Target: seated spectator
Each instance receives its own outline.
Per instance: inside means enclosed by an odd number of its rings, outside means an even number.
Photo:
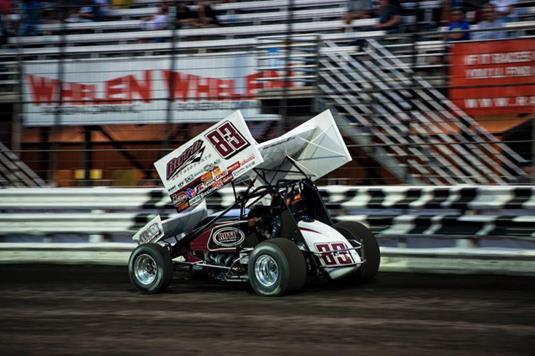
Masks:
[[[389,33],[394,33],[399,32],[399,29],[401,21],[401,6],[397,0],[379,0],[379,5],[377,10],[377,14],[379,23],[375,25],[375,29],[387,31],[385,32]]]
[[[40,17],[40,5],[39,1],[35,0],[24,0],[20,2],[20,6],[22,14],[22,19],[20,31],[22,36],[39,35]]]
[[[495,6],[495,11],[496,9],[497,16],[501,21],[506,22],[511,22],[517,20],[517,13],[515,8],[517,1],[515,0],[491,0],[490,3]]]
[[[133,1],[131,0],[112,0],[112,5],[113,7],[124,8],[129,8]]]
[[[459,8],[463,9],[463,1],[461,0],[442,0],[442,22],[443,24],[447,24],[452,21],[451,17],[453,9]]]
[[[95,0],[95,4],[97,8],[98,18],[99,16],[98,20],[100,21],[109,16],[111,12],[111,5],[109,0]]]
[[[490,2],[484,6],[482,14],[483,20],[476,26],[476,30],[486,30],[484,31],[476,31],[473,35],[473,39],[478,40],[483,40],[502,39],[506,37],[505,31],[503,31],[503,24],[501,20],[497,19],[495,8]]]
[[[169,15],[169,9],[167,4],[162,2],[158,10],[157,14],[147,18],[143,19],[144,23],[144,28],[147,30],[161,30],[166,29],[168,25]]]
[[[83,0],[81,6],[75,9],[74,13],[71,14],[66,20],[66,22],[84,22],[99,21],[100,19],[99,9],[95,1],[89,0]]]
[[[196,0],[197,12],[197,20],[195,24],[198,27],[202,27],[219,26],[219,22],[217,18],[215,10],[211,6],[209,2],[204,0]]]
[[[194,27],[197,20],[197,16],[195,12],[189,9],[184,2],[178,0],[176,7],[176,29],[185,28],[189,28]]]
[[[465,19],[465,15],[463,9],[458,7],[459,8],[453,8],[451,12],[450,18],[451,20],[448,27],[448,33],[446,37],[448,41],[462,41],[470,39],[470,35],[469,31],[470,27],[469,23]]]
[[[9,0],[0,0],[0,44],[4,44],[8,42],[8,36],[10,35],[8,21],[10,13],[10,4]]]
[[[350,25],[353,20],[357,19],[370,18],[372,15],[372,11],[373,9],[371,0],[349,0],[347,6],[347,10],[343,18],[345,24]]]

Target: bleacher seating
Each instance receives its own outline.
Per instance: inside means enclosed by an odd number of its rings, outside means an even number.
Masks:
[[[41,26],[42,36],[11,37],[8,44],[0,51],[0,69],[12,73],[18,59],[30,60],[56,58],[60,55],[72,58],[119,56],[139,56],[170,53],[174,49],[181,55],[192,53],[217,52],[243,50],[252,51],[258,48],[261,37],[272,36],[282,38],[287,34],[289,26],[286,22],[289,17],[287,0],[263,0],[230,2],[215,5],[222,27],[180,29],[175,32],[171,30],[144,31],[141,18],[156,13],[159,1],[138,0],[131,9],[113,9],[107,21],[86,23],[46,24]],[[370,31],[377,19],[354,20],[349,27],[340,19],[345,11],[346,0],[293,0],[293,7],[291,29],[294,35],[320,35],[323,43],[354,42],[358,39],[381,39],[386,48],[401,61],[412,62],[416,56],[416,70],[433,70],[437,67],[446,68],[447,64],[430,64],[426,57],[443,56],[447,51],[448,46],[443,37],[444,28],[413,34],[386,35],[384,31]],[[535,0],[520,0],[517,5],[521,9],[518,21],[506,24],[507,30],[516,35],[528,36],[535,35]],[[418,9],[431,10],[441,5],[439,0],[405,2],[407,21],[415,21],[414,12]],[[485,181],[487,172],[480,169],[485,165],[478,162],[476,166],[479,171],[475,173],[460,167],[458,172],[448,172],[448,176],[468,177],[463,183],[474,182],[469,177],[474,174]],[[428,152],[426,157],[431,162],[438,162],[438,152]],[[518,168],[513,163],[512,172],[507,172],[505,181],[511,181]],[[7,83],[13,83],[12,79],[0,82],[0,92],[8,89]],[[343,72],[344,80],[357,80],[354,76]],[[438,177],[434,183],[441,181],[442,173],[434,171],[433,175]],[[392,153],[385,153],[383,160],[392,159]],[[445,76],[439,78],[438,84],[444,84]],[[426,177],[426,170],[417,173],[422,177]],[[343,52],[332,56],[346,56]],[[171,38],[176,38],[176,42],[172,45]],[[413,37],[418,41],[415,45],[412,41]],[[503,182],[498,178],[490,181]],[[404,105],[394,101],[393,105]],[[445,181],[452,184],[457,181]]]

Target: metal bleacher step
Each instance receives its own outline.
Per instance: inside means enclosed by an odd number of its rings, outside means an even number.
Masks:
[[[18,156],[2,143],[0,141],[0,188],[13,187],[43,187],[46,185],[44,181],[19,158]]]
[[[333,41],[326,41],[327,49],[321,55],[319,74],[322,82],[319,87],[324,97],[346,114],[341,117],[349,123],[354,123],[368,131],[372,139],[386,149],[382,158],[392,159],[405,168],[403,180],[411,179],[433,184],[502,184],[513,181],[521,172],[517,164],[523,160],[509,148],[488,132],[446,98],[428,82],[419,77],[402,61],[372,38],[367,43],[363,52],[356,53],[346,46],[339,46]]]

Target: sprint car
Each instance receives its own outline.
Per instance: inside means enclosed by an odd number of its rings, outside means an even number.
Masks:
[[[233,113],[155,163],[155,167],[178,214],[166,220],[156,216],[132,237],[139,244],[132,252],[128,262],[130,280],[135,287],[144,293],[157,293],[165,290],[171,282],[174,271],[184,267],[192,271],[201,270],[217,280],[228,282],[248,282],[257,295],[278,296],[300,290],[309,281],[322,276],[334,281],[346,283],[360,283],[372,279],[377,273],[380,262],[380,253],[376,239],[367,227],[355,221],[333,222],[314,182],[352,159],[330,112],[326,111],[279,137],[259,144],[253,138],[240,112]],[[209,215],[205,200],[208,196],[226,185],[231,186],[234,198],[224,210]]]

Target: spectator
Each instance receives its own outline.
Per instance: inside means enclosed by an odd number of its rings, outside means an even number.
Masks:
[[[464,10],[463,3],[465,3],[461,0],[442,0],[442,24],[446,24],[452,21],[451,17],[453,9],[460,8]]]
[[[464,12],[462,8],[457,7],[452,9],[450,17],[451,20],[448,27],[448,33],[446,37],[448,41],[462,41],[470,39],[470,35],[469,31],[470,27],[469,23],[465,20],[465,16]]]
[[[96,21],[100,20],[100,16],[99,9],[95,1],[89,0],[83,0],[81,6],[78,7],[74,13],[69,16],[66,20],[66,22],[87,22]]]
[[[375,28],[379,30],[383,30],[389,33],[398,33],[401,21],[401,6],[397,0],[379,0],[379,4],[377,12],[379,23],[375,25]]]
[[[8,0],[0,0],[0,43],[3,44],[8,43],[9,29],[8,21],[10,13],[10,1]]]
[[[95,0],[95,4],[97,8],[98,20],[102,20],[110,15],[111,11],[111,5],[109,0]]]
[[[343,18],[345,24],[350,25],[353,19],[357,19],[370,18],[372,15],[372,11],[373,9],[371,0],[349,0],[347,6],[347,10]]]
[[[197,17],[196,26],[200,27],[219,26],[219,22],[217,18],[216,13],[213,9],[208,1],[204,0],[196,0],[197,12]]]
[[[495,6],[495,11],[496,9],[497,16],[501,21],[506,22],[511,22],[517,20],[516,6],[517,0],[491,0],[490,3]]]
[[[129,8],[133,1],[131,0],[112,0],[112,6],[114,7],[125,8]]]
[[[40,15],[40,6],[39,1],[35,0],[23,0],[20,4],[22,15],[21,30],[20,28],[21,35],[25,36],[30,35],[39,35]]]
[[[169,9],[166,3],[162,2],[159,8],[157,13],[153,16],[143,19],[144,23],[144,28],[147,30],[162,30],[168,28],[169,14]]]
[[[183,1],[177,1],[176,8],[176,29],[185,28],[190,28],[195,26],[196,21],[197,17],[195,12],[189,9]]]
[[[40,2],[41,6],[41,12],[43,20],[46,23],[54,23],[59,21],[59,12],[58,5],[56,1],[42,1]]]
[[[476,31],[473,36],[474,39],[479,40],[485,40],[502,39],[506,37],[505,31],[503,31],[503,24],[501,20],[497,19],[495,8],[493,4],[489,3],[484,6],[482,14],[483,20],[476,27],[477,30],[484,30],[482,31]]]

